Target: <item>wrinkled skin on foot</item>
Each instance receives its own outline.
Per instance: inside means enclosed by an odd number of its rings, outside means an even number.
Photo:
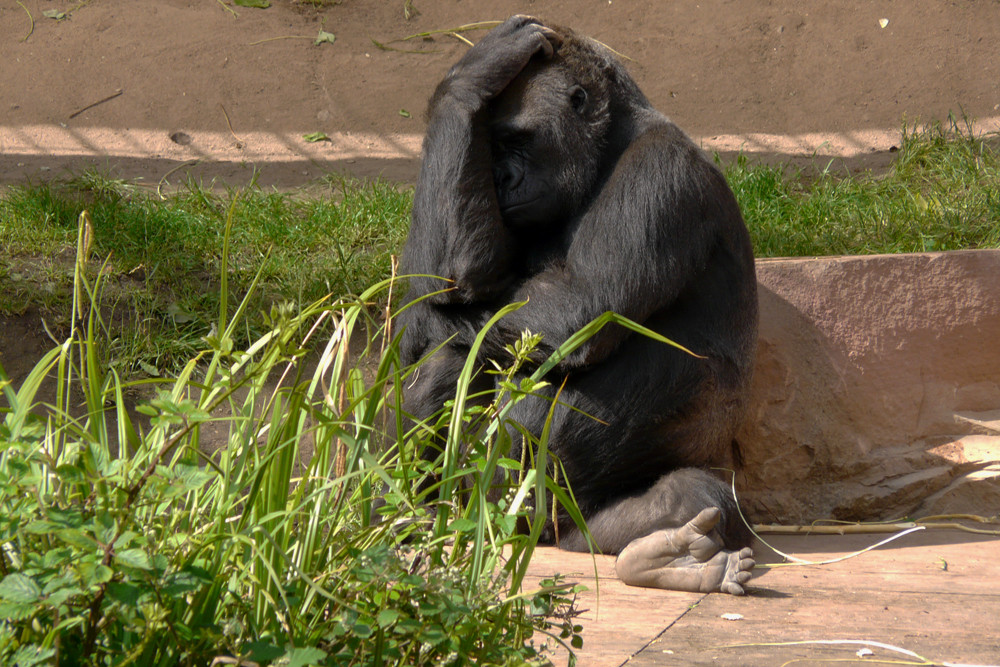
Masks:
[[[751,548],[745,548],[737,552],[724,549],[722,540],[715,528],[722,514],[718,508],[706,508],[682,527],[657,531],[633,541],[621,552],[616,563],[616,570],[623,583],[636,586],[705,593],[718,591],[735,595],[745,595],[744,585],[751,579],[751,571],[755,565]]]

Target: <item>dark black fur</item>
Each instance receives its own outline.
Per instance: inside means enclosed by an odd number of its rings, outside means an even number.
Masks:
[[[600,547],[606,553],[616,553],[630,541],[657,528],[681,525],[704,507],[719,506],[724,511],[720,529],[730,549],[748,543],[727,486],[708,474],[682,468],[731,464],[732,439],[743,415],[756,340],[756,282],[750,241],[736,201],[719,171],[680,129],[653,108],[621,64],[601,45],[561,28],[546,28],[528,17],[513,17],[489,33],[452,68],[431,99],[428,130],[402,272],[444,277],[411,279],[407,302],[444,289],[403,312],[402,361],[412,363],[451,336],[458,334],[422,370],[406,401],[409,412],[420,419],[434,413],[454,391],[456,378],[474,335],[492,314],[511,301],[528,300],[527,305],[504,318],[488,337],[483,356],[507,360],[503,346],[517,339],[524,328],[544,335],[545,354],[604,311],[617,311],[708,358],[700,359],[616,326],[607,327],[559,365],[550,379],[555,387],[567,378],[560,400],[605,423],[565,408],[556,409],[550,439]],[[539,433],[551,406],[543,399],[528,399],[516,406],[515,420]],[[568,525],[561,526],[564,548],[583,549],[584,544]]]

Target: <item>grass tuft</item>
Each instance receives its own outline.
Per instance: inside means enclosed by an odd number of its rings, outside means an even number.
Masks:
[[[828,171],[809,179],[801,171],[789,173],[787,168],[753,165],[743,156],[723,170],[742,208],[758,257],[879,254],[1000,247],[1000,157],[987,141],[974,136],[953,119],[948,127],[938,124],[921,129],[905,127],[898,156],[886,173],[842,176]]]
[[[535,458],[525,466],[511,459],[510,409],[540,382],[534,377],[512,381],[534,348],[531,340],[513,348],[509,368],[497,370],[505,384],[487,406],[463,408],[472,381],[467,373],[440,414],[410,427],[404,426],[400,389],[418,367],[399,368],[397,342],[381,340],[391,323],[369,319],[370,306],[390,284],[385,280],[350,300],[321,300],[305,306],[276,305],[263,318],[265,331],[241,348],[243,317],[261,280],[263,265],[240,299],[219,279],[222,308],[212,332],[173,378],[138,383],[154,390],[132,410],[127,397],[133,387],[104,358],[101,298],[105,273],[88,280],[85,256],[91,216],[80,213],[73,290],[81,317],[73,317],[69,333],[15,388],[0,371],[0,663],[79,665],[275,664],[331,665],[543,664],[554,646],[580,647],[580,627],[572,622],[571,587],[552,580],[524,587],[525,570],[546,519],[549,495],[582,524],[572,498],[552,481],[546,439],[526,435]],[[220,235],[222,276],[236,241],[239,199],[232,198]],[[314,363],[306,364],[306,348],[322,348]],[[363,328],[375,332],[356,350]]]

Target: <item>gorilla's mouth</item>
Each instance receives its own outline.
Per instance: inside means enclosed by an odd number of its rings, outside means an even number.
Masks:
[[[530,222],[535,216],[531,214],[537,209],[537,205],[542,201],[543,197],[539,196],[531,199],[508,202],[504,202],[500,204],[500,210],[501,216],[506,223],[514,226],[521,225]]]
[[[541,199],[541,197],[536,197],[531,199],[504,202],[500,204],[500,209],[503,214],[514,213],[534,207]]]
[[[525,199],[506,199],[499,202],[501,215],[506,216],[511,214],[516,215],[523,215],[525,212],[538,207],[539,203],[545,198],[544,195],[538,195]]]

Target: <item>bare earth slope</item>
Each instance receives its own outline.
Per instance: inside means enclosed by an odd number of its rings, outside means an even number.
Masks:
[[[284,0],[263,11],[203,0],[89,0],[24,0],[0,5],[0,183],[47,178],[94,163],[120,176],[178,181],[184,169],[201,178],[244,183],[257,165],[266,184],[294,186],[332,169],[405,181],[415,180],[426,99],[438,79],[467,47],[456,38],[438,33],[432,40],[392,41],[407,36],[525,12],[578,29],[631,58],[630,68],[654,103],[711,150],[788,155],[837,155],[876,165],[895,142],[903,119],[926,121],[964,113],[987,131],[1000,127],[1000,66],[995,47],[1000,41],[1000,4],[995,1],[834,2],[702,0],[696,2],[531,0],[415,0],[416,16],[406,20],[403,0],[349,0],[322,9]],[[334,44],[312,44],[321,27],[337,36]],[[380,50],[373,39],[397,48],[426,50],[427,55]],[[324,131],[332,141],[310,144],[301,136]],[[67,20],[44,18],[43,10],[71,11]],[[169,139],[180,131],[191,141],[184,146]],[[120,91],[118,97],[79,111]],[[466,33],[475,41],[483,32]]]

